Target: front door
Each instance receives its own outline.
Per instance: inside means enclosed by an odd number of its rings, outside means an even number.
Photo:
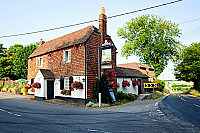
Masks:
[[[141,79],[138,79],[138,80],[140,83],[140,85],[138,85],[138,94],[142,94],[142,91],[141,88],[142,90],[141,85]]]
[[[54,98],[54,81],[47,81],[47,99],[50,99]]]

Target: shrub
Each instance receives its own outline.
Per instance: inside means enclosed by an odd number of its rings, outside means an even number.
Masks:
[[[128,94],[124,93],[121,91],[119,92],[117,92],[116,98],[123,103],[126,103],[130,101],[134,101],[135,99],[136,98]]]
[[[159,91],[163,92],[165,85],[165,81],[160,80],[156,78],[155,77],[155,81],[159,83],[158,84],[157,86],[159,86]]]
[[[21,88],[18,88],[16,91],[17,94],[21,94]]]
[[[163,93],[170,94],[170,91],[168,89],[164,88],[163,91]]]
[[[101,81],[100,86],[97,79],[95,84],[94,91],[94,99],[98,99],[98,93],[101,93],[101,97],[102,103],[108,103],[109,101],[109,96],[108,85],[109,83],[107,79],[105,74],[103,73],[101,76]]]
[[[121,90],[120,92],[117,92],[116,98],[121,100],[125,99],[125,92],[124,94]]]
[[[12,87],[14,88],[11,88],[11,92],[14,93],[16,93],[17,88],[16,87]]]
[[[7,85],[5,85],[2,89],[1,91],[4,92],[8,91],[9,86]]]
[[[23,82],[20,82],[20,84],[19,88],[22,89],[23,87]]]
[[[195,96],[196,96],[200,97],[200,92],[198,90],[192,89],[188,92],[191,94]]]
[[[96,103],[98,103],[98,100],[97,99],[93,99],[92,101],[91,99],[91,102]]]
[[[3,82],[0,82],[0,90],[3,86]]]
[[[26,88],[22,88],[21,91],[21,93],[23,93],[27,92],[27,89]]]

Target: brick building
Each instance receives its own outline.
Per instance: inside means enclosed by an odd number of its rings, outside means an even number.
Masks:
[[[111,37],[107,33],[107,18],[103,7],[101,13],[99,16],[99,29],[92,25],[85,28],[63,36],[46,42],[41,40],[37,49],[29,56],[28,61],[28,79],[29,83],[38,82],[41,84],[41,88],[35,90],[35,98],[40,99],[59,98],[78,103],[85,104],[91,99],[93,98],[95,82],[98,78],[98,51],[99,45],[101,46],[107,41],[107,44],[112,44],[111,52],[112,58],[111,64],[111,68],[107,69],[102,69],[100,73],[105,73],[114,83],[113,89],[116,93],[116,48],[113,43]],[[74,91],[71,91],[71,95],[64,95],[60,93],[63,88],[68,89],[71,87],[71,83],[76,81],[82,82],[83,86],[83,89],[74,89]]]

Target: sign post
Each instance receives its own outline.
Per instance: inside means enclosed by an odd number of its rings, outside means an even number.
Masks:
[[[99,85],[99,93],[101,93],[100,82],[101,84],[100,78],[101,80],[101,69],[107,69],[112,68],[112,52],[113,44],[109,43],[104,43],[104,45],[103,43],[101,47],[99,43],[98,54],[98,69]],[[101,105],[101,97],[100,99],[101,94],[99,94],[99,108]],[[102,54],[102,59],[101,57]]]
[[[154,88],[157,88],[157,83],[144,83],[144,88],[153,88],[153,95],[154,93]]]

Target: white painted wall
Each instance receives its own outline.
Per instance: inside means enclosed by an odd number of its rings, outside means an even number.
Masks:
[[[48,90],[46,88],[48,87],[46,86],[44,78],[41,72],[39,70],[37,74],[36,75],[36,76],[34,80],[34,84],[35,83],[37,82],[41,84],[41,88],[37,88],[39,89],[35,88],[35,96],[39,97],[43,97],[47,98],[46,90]]]
[[[117,83],[121,84],[119,85],[121,86],[117,88],[117,91],[121,91],[128,94],[129,93],[135,94],[138,95],[138,86],[134,86],[133,88],[132,83],[132,81],[140,79],[138,78],[117,78]],[[127,80],[130,84],[129,88],[128,86],[126,87],[122,87],[122,82],[123,80]]]
[[[59,79],[55,79],[54,86],[55,84],[54,92],[55,96],[66,97],[74,98],[78,98],[85,99],[85,87],[86,79],[83,83],[83,80],[81,80],[86,78],[84,77],[86,76],[72,76],[73,78],[73,82],[78,81],[82,82],[83,86],[83,89],[74,89],[74,91],[71,91],[71,95],[64,95],[59,92],[61,92],[60,87],[60,81]]]

